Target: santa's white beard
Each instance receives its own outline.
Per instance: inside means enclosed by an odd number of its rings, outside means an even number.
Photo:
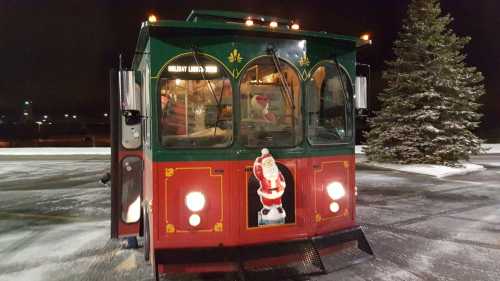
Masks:
[[[263,174],[266,179],[272,181],[273,188],[279,176],[279,170],[277,166],[275,166],[271,168],[264,168],[263,170]]]

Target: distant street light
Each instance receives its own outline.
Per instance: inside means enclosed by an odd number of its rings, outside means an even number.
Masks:
[[[108,113],[104,113],[104,117],[108,117]]]
[[[28,116],[30,114],[28,112],[24,112],[23,114],[24,116]]]
[[[73,119],[77,119],[77,115],[73,115],[72,117]]]
[[[43,118],[46,119],[48,118],[48,115],[44,115]]]
[[[69,114],[64,114],[64,117],[67,118],[69,117]]]

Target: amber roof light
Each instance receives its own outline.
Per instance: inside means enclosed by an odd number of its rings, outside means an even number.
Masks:
[[[154,14],[150,14],[152,15],[149,15],[148,20],[150,23],[154,23],[157,22],[157,18]]]

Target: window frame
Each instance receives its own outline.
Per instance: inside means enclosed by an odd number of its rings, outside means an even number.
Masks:
[[[162,141],[162,131],[164,130],[161,123],[162,116],[161,101],[161,93],[162,79],[172,80],[161,76],[163,73],[167,71],[169,65],[176,62],[176,60],[186,57],[193,57],[194,52],[187,52],[174,56],[166,61],[162,67],[158,76],[157,77],[155,95],[155,106],[157,110],[156,114],[157,122],[157,140],[161,148],[168,150],[216,150],[227,149],[231,147],[235,144],[236,140],[235,127],[236,129],[236,115],[235,113],[236,95],[234,84],[234,78],[223,63],[214,56],[204,53],[197,53],[197,56],[208,60],[219,67],[223,73],[224,81],[227,80],[231,88],[232,116],[231,125],[232,123],[231,141],[223,146],[167,146]]]
[[[301,76],[298,68],[290,61],[283,57],[277,56],[278,60],[293,69],[294,73],[297,77],[299,82],[299,86],[300,92],[299,96],[300,104],[300,108],[298,112],[301,118],[300,122],[295,123],[301,125],[301,129],[300,131],[302,135],[300,142],[290,146],[267,146],[268,148],[279,149],[284,149],[297,148],[303,146],[305,142],[306,136],[306,128],[305,107],[306,109],[305,93],[306,91],[304,87],[305,86],[304,81]],[[238,140],[238,144],[243,148],[248,149],[256,149],[260,146],[250,146],[244,143],[241,139],[241,125],[242,117],[241,102],[242,98],[241,87],[245,75],[248,71],[250,69],[256,65],[255,62],[261,59],[266,58],[272,59],[272,55],[261,55],[253,58],[247,62],[245,66],[241,69],[240,74],[237,81],[236,81],[238,101],[238,127],[235,131]]]
[[[351,77],[349,73],[345,67],[337,60],[322,60],[317,63],[311,70],[308,78],[305,82],[305,90],[306,92],[305,97],[307,102],[306,109],[305,108],[307,117],[305,131],[305,139],[307,139],[307,143],[312,147],[333,147],[343,145],[348,145],[354,143],[354,135],[355,131],[354,124],[353,96],[354,92],[354,85]],[[312,78],[315,72],[321,67],[328,64],[337,65],[339,70],[347,76],[350,85],[346,85],[346,90],[345,88],[344,94],[346,101],[344,106],[345,110],[346,123],[346,127],[350,133],[349,139],[346,141],[347,138],[344,138],[344,140],[336,141],[324,144],[315,144],[311,142],[309,131],[310,125],[309,107],[311,102],[310,95],[308,88],[309,83],[312,83]],[[351,92],[349,96],[349,88]]]

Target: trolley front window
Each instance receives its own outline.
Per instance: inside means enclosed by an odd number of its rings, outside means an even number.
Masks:
[[[243,145],[250,147],[290,147],[295,146],[302,142],[303,136],[302,130],[301,101],[301,87],[299,78],[295,70],[288,64],[270,56],[258,59],[249,66],[244,74],[240,84],[241,106],[241,125],[240,134]]]
[[[313,145],[327,145],[350,142],[352,138],[352,127],[350,98],[352,95],[352,86],[346,72],[337,64],[330,62],[318,67],[313,74],[307,88],[309,105],[308,140]]]
[[[162,72],[159,82],[160,102],[161,108],[160,112],[161,142],[164,146],[193,148],[206,147],[226,147],[232,143],[233,133],[233,114],[232,105],[233,101],[231,84],[225,71],[218,63],[205,56],[191,54],[179,58],[168,64]]]

